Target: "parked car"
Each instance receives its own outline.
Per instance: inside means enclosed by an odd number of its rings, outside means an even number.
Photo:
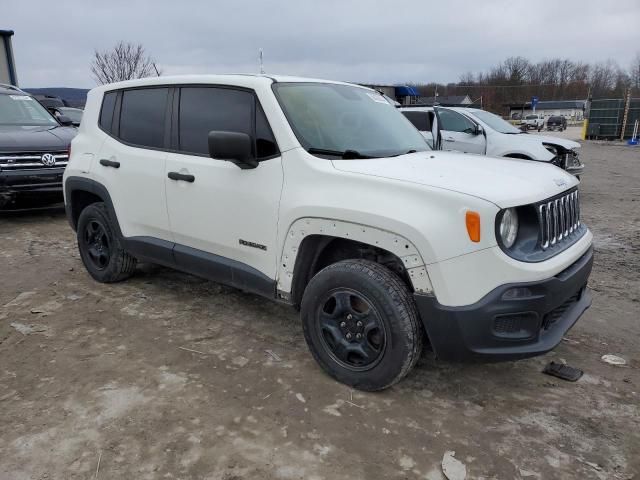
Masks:
[[[61,98],[50,95],[46,95],[38,94],[33,96],[39,103],[49,110],[60,107],[64,107],[66,106],[65,102]]]
[[[102,86],[89,91],[85,112],[64,177],[65,201],[69,222],[76,231],[80,256],[89,274],[99,282],[117,282],[131,276],[139,259],[178,269],[291,305],[299,306],[305,339],[317,363],[335,379],[362,390],[384,389],[404,377],[416,363],[427,337],[438,358],[454,360],[504,360],[539,355],[555,347],[592,301],[587,284],[592,264],[592,235],[581,220],[576,178],[548,164],[431,151],[418,131],[375,90],[344,83],[277,76],[223,75],[149,78]]]
[[[82,118],[83,110],[78,108],[68,107],[56,107],[49,110],[57,117],[64,116],[69,118],[72,122],[73,126],[78,127],[80,124]]]
[[[62,175],[67,162],[69,145],[76,132],[76,128],[70,127],[72,121],[64,116],[55,118],[39,103],[30,95],[13,86],[0,85],[0,208],[12,207],[19,199],[34,199],[44,202],[62,200]]]
[[[556,137],[526,134],[495,114],[477,108],[449,107],[401,107],[401,111],[424,136],[434,149],[449,150],[486,155],[490,156],[543,161],[551,163],[577,176],[583,174],[584,166],[579,160],[580,143]]]
[[[565,116],[552,116],[547,119],[547,130],[551,131],[554,130],[564,131],[567,127],[567,122]]]
[[[534,129],[538,131],[542,130],[544,126],[544,118],[542,115],[534,114],[529,114],[524,117],[521,121],[521,125],[525,126],[525,130]]]

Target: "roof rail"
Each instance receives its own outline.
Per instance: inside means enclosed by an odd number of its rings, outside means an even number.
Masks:
[[[0,83],[0,88],[3,88],[16,91],[18,92],[25,93],[27,93],[17,87],[13,85]]]

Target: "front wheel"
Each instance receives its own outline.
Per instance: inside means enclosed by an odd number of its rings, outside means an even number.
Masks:
[[[315,359],[330,376],[343,383],[365,391],[381,390],[394,384],[406,375],[416,363],[421,354],[423,342],[423,331],[413,298],[405,283],[394,273],[382,265],[366,260],[346,260],[328,266],[313,277],[306,289],[301,303],[301,314],[305,339]]]

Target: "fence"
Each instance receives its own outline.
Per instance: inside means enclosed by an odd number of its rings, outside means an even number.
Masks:
[[[586,135],[587,139],[610,139],[631,138],[633,131],[633,127],[636,119],[640,119],[640,98],[633,98],[629,97],[626,99],[622,98],[618,99],[594,99],[590,101],[588,121],[588,125]],[[625,119],[625,109],[628,108],[627,113]]]

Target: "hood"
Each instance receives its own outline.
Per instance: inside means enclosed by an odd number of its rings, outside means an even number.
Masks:
[[[66,150],[69,146],[71,141],[77,132],[76,128],[56,126],[52,127],[46,126],[24,126],[0,125],[0,152],[36,152],[59,151]]]
[[[502,208],[528,204],[540,201],[560,193],[578,184],[575,178],[558,167],[542,162],[527,160],[497,158],[451,152],[432,151],[387,158],[359,160],[333,160],[334,167],[341,171],[380,177],[452,191],[473,196],[493,203]]]
[[[518,142],[528,142],[532,144],[540,145],[542,143],[547,143],[560,146],[568,150],[581,147],[579,143],[571,140],[560,138],[555,136],[551,136],[532,134],[528,134],[524,133],[522,134],[518,134],[513,136],[517,137]]]

